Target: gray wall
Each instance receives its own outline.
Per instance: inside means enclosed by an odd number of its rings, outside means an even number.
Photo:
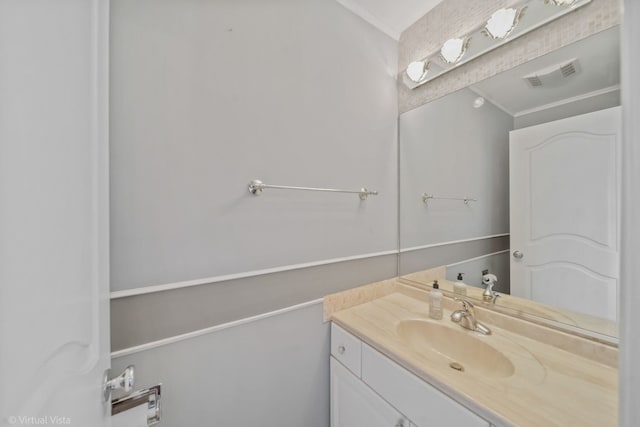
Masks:
[[[195,0],[116,0],[112,2],[111,55],[111,147],[112,291],[396,249],[396,156],[397,96],[396,85],[397,43],[333,1],[316,0],[248,1]],[[362,203],[356,195],[267,190],[260,198],[249,195],[246,187],[251,178],[274,184],[355,189],[365,186],[381,193]]]
[[[393,254],[287,271],[176,289],[115,299],[111,299],[111,350],[117,351],[237,320],[317,299],[329,294],[395,276],[397,268],[397,255]]]
[[[472,104],[477,95],[470,90],[464,89],[400,115],[400,242],[402,250],[421,246],[493,235],[509,233],[508,162],[508,132],[513,129],[513,118],[487,101],[482,108],[475,109]],[[479,200],[466,205],[461,201],[431,200],[425,205],[420,195],[425,192],[438,196],[471,197]],[[401,262],[401,274],[427,268],[428,259],[424,257],[425,265]],[[400,258],[411,255],[403,253]]]
[[[112,300],[112,350],[122,350],[113,361],[115,371],[132,362],[138,369],[138,387],[164,382],[165,426],[328,426],[328,334],[319,305],[148,350],[146,344],[245,318],[318,298],[329,293],[397,275],[397,110],[397,43],[335,2],[322,0],[283,0],[275,2],[215,0],[111,0],[111,289],[119,295]],[[381,194],[362,202],[354,195],[267,190],[260,198],[249,195],[246,187],[251,178],[274,184],[378,190]],[[122,291],[204,278],[201,286],[123,296]],[[252,274],[257,270],[282,267],[282,272]],[[303,268],[298,263],[323,264]],[[238,273],[245,278],[220,277]]]

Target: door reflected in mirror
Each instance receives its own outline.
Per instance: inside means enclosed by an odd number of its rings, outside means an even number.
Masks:
[[[487,270],[499,278],[494,290],[509,296],[497,300],[496,306],[582,328],[604,335],[616,335],[618,289],[620,121],[619,30],[616,26],[400,115],[400,275],[419,281],[417,272],[441,265],[447,265],[446,277],[453,282],[459,273],[464,273],[464,283],[475,288],[470,294],[481,298],[483,273]],[[421,196],[426,193],[432,196],[426,203]]]

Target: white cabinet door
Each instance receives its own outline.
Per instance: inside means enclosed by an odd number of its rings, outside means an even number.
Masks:
[[[330,360],[331,380],[331,427],[410,427],[409,421],[405,418],[349,371],[332,356]]]
[[[104,371],[110,366],[109,348],[108,145],[108,0],[0,0],[0,379],[0,426],[46,424],[101,427],[109,425],[110,407],[101,391]]]
[[[618,287],[620,174],[621,108],[616,107],[510,132],[510,174],[511,294],[567,309],[613,320],[617,319],[617,301]]]

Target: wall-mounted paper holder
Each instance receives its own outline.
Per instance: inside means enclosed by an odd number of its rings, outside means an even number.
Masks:
[[[112,400],[111,405],[111,415],[113,416],[133,408],[143,405],[147,405],[147,426],[152,426],[158,424],[161,418],[161,408],[160,404],[161,396],[161,383],[152,387],[136,391],[128,395]]]

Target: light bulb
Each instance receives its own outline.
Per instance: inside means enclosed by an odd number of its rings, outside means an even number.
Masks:
[[[441,49],[441,55],[445,62],[452,64],[459,61],[466,51],[468,43],[468,38],[467,40],[460,38],[454,38],[446,41],[443,45]]]
[[[408,77],[413,81],[417,83],[421,82],[425,78],[428,71],[428,62],[422,61],[414,61],[409,64],[406,71]]]
[[[478,97],[474,100],[473,105],[473,107],[477,109],[483,106],[485,102],[485,99],[482,97]]]
[[[519,18],[517,9],[511,8],[507,9],[503,8],[496,11],[487,22],[485,29],[489,36],[495,39],[502,39],[508,36],[513,30],[517,24]]]

